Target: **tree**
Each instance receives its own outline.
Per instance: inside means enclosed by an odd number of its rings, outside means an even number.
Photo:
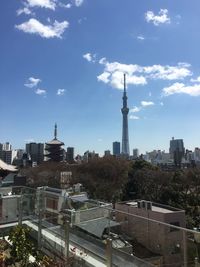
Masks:
[[[26,267],[28,264],[30,255],[31,255],[35,257],[37,256],[36,246],[35,248],[33,241],[31,240],[29,235],[31,230],[30,228],[25,226],[17,225],[18,226],[12,228],[9,235],[9,238],[8,238],[11,243],[11,249],[10,253],[11,255],[11,259],[8,261],[11,261],[11,263],[20,263],[20,266],[22,267]]]
[[[127,161],[121,159],[117,159],[113,157],[107,157],[103,158],[95,159],[77,166],[76,171],[74,177],[75,177],[74,182],[78,182],[82,183],[88,192],[90,197],[92,198],[115,202],[116,201],[121,199],[122,190],[127,182],[128,172],[128,165]]]

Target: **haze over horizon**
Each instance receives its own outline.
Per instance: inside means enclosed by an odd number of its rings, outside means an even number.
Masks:
[[[199,27],[200,23],[200,18],[199,14],[200,4],[198,0],[187,1],[183,0],[174,2],[167,0],[156,2],[152,0],[133,1],[113,0],[35,0],[9,1],[3,0],[1,4],[0,25],[1,29],[0,56],[0,95],[1,103],[0,108],[1,120],[0,143],[8,141],[16,148],[24,148],[25,143],[32,141],[39,142],[45,142],[53,139],[54,123],[58,124],[58,139],[63,141],[66,146],[75,146],[75,153],[83,153],[87,150],[94,150],[101,154],[108,149],[112,150],[112,141],[121,141],[122,135],[122,118],[121,109],[122,105],[123,73],[127,74],[127,87],[129,114],[129,139],[131,155],[133,148],[138,148],[141,153],[155,149],[168,150],[171,137],[184,140],[185,147],[192,150],[196,147],[200,147],[200,124],[198,123],[200,115],[200,67],[198,54],[200,45]]]

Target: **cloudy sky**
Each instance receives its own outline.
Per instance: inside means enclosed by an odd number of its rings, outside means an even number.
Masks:
[[[94,150],[102,154],[105,149],[112,149],[112,141],[121,141],[122,123],[122,117],[120,109],[122,104],[123,72],[127,75],[129,118],[129,127],[130,149],[137,148],[142,152],[159,149],[168,151],[169,141],[173,135],[176,138],[183,138],[187,148],[192,149],[200,144],[200,64],[199,57],[200,37],[199,32],[200,18],[199,14],[200,6],[199,0],[185,0],[167,1],[143,0],[137,1],[124,0],[1,0],[0,30],[1,35],[0,48],[0,112],[1,118],[0,143],[8,141],[16,148],[23,148],[25,143],[30,141],[43,142],[53,139],[53,128],[56,121],[58,125],[58,138],[64,142],[66,146],[74,146],[76,153],[82,153],[87,150]]]

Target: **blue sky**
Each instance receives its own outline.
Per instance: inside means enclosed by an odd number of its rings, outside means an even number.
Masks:
[[[128,0],[19,0],[8,1],[2,0],[1,5],[0,28],[1,37],[0,46],[0,108],[1,120],[0,143],[8,141],[16,148],[24,148],[25,143],[30,141],[43,142],[53,139],[53,128],[56,121],[58,125],[58,138],[64,142],[66,146],[74,146],[76,153],[82,153],[87,150],[94,150],[102,154],[104,150],[108,149],[112,150],[112,141],[121,141],[122,116],[120,111],[122,104],[122,87],[123,73],[127,74],[129,117],[129,129],[130,149],[137,148],[142,152],[159,149],[168,151],[170,137],[183,138],[186,148],[192,149],[200,145],[200,108],[200,68],[199,57],[200,37],[199,32],[200,18],[199,14],[200,6],[199,0],[186,0],[168,1],[142,0],[138,1]]]

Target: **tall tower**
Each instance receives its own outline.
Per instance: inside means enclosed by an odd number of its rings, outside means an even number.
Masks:
[[[64,144],[64,143],[58,140],[57,137],[57,124],[55,124],[54,133],[54,139],[46,143],[46,148],[45,146],[47,161],[49,161],[60,162],[64,160],[64,151],[62,147]]]
[[[129,143],[128,126],[128,118],[129,108],[127,107],[127,103],[126,86],[126,74],[124,74],[124,85],[123,100],[123,106],[121,110],[123,116],[123,120],[122,137],[122,154],[129,156]]]

